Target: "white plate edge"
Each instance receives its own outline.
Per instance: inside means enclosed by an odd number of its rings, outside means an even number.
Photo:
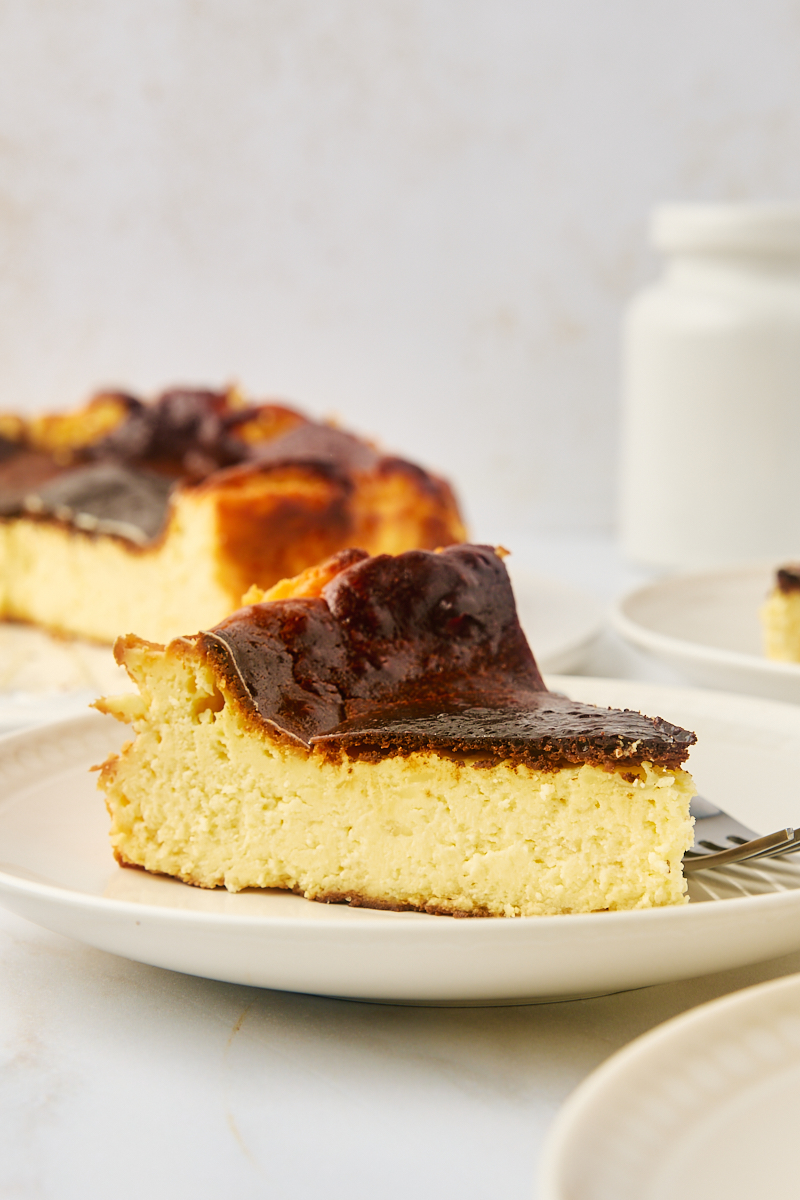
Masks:
[[[541,1200],[572,1200],[559,1186],[561,1162],[569,1148],[572,1130],[614,1084],[641,1059],[645,1059],[675,1037],[715,1019],[718,1013],[726,1014],[738,1008],[745,1011],[757,1005],[763,994],[773,995],[783,991],[800,991],[800,972],[766,981],[710,1000],[668,1019],[635,1038],[613,1054],[590,1073],[572,1092],[559,1110],[546,1136],[538,1173]]]

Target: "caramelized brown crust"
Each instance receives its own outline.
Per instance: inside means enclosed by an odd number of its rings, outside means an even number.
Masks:
[[[11,514],[22,510],[26,495],[33,493],[39,493],[42,487],[65,473],[66,468],[60,465],[51,455],[35,450],[29,449],[22,444],[5,442],[0,460],[0,513]]]
[[[216,487],[216,501],[220,578],[230,595],[240,598],[254,581],[269,583],[297,574],[311,563],[321,561],[355,540],[355,519],[352,502],[353,483],[306,465],[287,466],[279,465],[272,468],[246,468],[223,474],[223,478],[212,477],[203,487]]]
[[[42,460],[40,480],[36,486],[32,485],[30,464],[22,463],[27,479],[14,487],[14,459],[0,465],[0,514],[8,516],[19,515],[69,526],[85,534],[109,534],[140,545],[153,544],[163,531],[173,485],[170,479],[154,471],[111,463],[102,463],[48,472],[46,468],[53,461],[37,455]],[[24,454],[18,458],[29,459],[30,455]]]
[[[676,770],[685,759],[695,736],[659,718],[649,718],[631,710],[604,709],[572,701],[557,694],[547,692],[527,697],[523,707],[468,706],[443,712],[436,706],[379,710],[359,719],[343,722],[337,729],[314,738],[313,745],[327,756],[377,761],[386,755],[433,751],[457,758],[468,757],[473,767],[490,767],[500,761],[525,765],[540,771],[555,771],[571,765],[584,763],[613,769],[645,761]]]
[[[518,621],[511,584],[501,559],[491,547],[460,545],[435,553],[416,551],[346,563],[312,598],[293,598],[246,607],[198,638],[196,643],[247,720],[327,756],[371,759],[431,750],[487,765],[502,761],[525,764],[540,770],[556,770],[571,763],[590,763],[611,769],[648,760],[674,769],[685,759],[696,736],[659,719],[577,703],[547,691]]]
[[[778,590],[785,594],[796,591],[800,591],[800,564],[794,563],[785,565],[777,570],[776,575],[776,582]]]
[[[314,897],[315,902],[330,904],[346,904],[354,908],[358,907],[397,912],[417,912],[440,916],[447,916],[455,918],[481,918],[494,917],[498,915],[486,909],[478,907],[471,909],[466,909],[429,902],[422,905],[378,899],[354,892],[328,892]]]
[[[137,545],[157,545],[164,536],[176,487],[199,496],[212,493],[216,504],[220,582],[237,599],[254,581],[266,586],[352,544],[384,549],[387,527],[396,530],[397,550],[415,544],[430,548],[464,539],[464,530],[450,486],[407,461],[382,455],[368,443],[342,431],[309,420],[295,410],[276,404],[246,406],[237,393],[172,389],[151,404],[120,394],[99,396],[78,413],[37,419],[15,431],[20,436],[0,438],[0,517],[31,516],[73,526],[86,535],[111,534]]]

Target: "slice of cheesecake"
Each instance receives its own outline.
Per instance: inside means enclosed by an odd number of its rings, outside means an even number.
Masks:
[[[684,902],[683,853],[692,842],[691,778],[681,767],[696,736],[657,718],[577,703],[546,689],[519,624],[509,579],[500,555],[488,546],[461,545],[438,552],[413,551],[390,557],[349,550],[281,586],[204,633],[175,640],[165,648],[132,636],[119,639],[115,653],[138,686],[140,694],[100,700],[96,707],[134,725],[136,738],[100,768],[117,860],[205,887],[290,889],[314,900],[460,916],[513,916],[640,908]]]
[[[760,611],[765,653],[772,660],[788,662],[800,662],[800,564],[785,564],[776,571],[774,587]]]
[[[24,419],[0,416],[0,617],[35,623],[52,631],[112,643],[120,632],[134,629],[147,638],[164,642],[186,630],[211,626],[240,605],[243,592],[253,584],[265,588],[348,546],[359,543],[372,553],[395,553],[415,547],[433,548],[463,540],[465,532],[449,485],[408,461],[382,454],[365,441],[278,404],[247,405],[237,391],[214,392],[180,389],[166,392],[150,405],[125,394],[100,395],[78,412]]]

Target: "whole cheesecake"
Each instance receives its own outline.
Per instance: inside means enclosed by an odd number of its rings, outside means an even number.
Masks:
[[[512,590],[501,556],[490,547],[464,545],[376,557],[351,549],[283,584],[206,632],[174,640],[166,647],[127,635],[114,650],[140,692],[96,702],[99,709],[134,725],[135,739],[102,766],[100,781],[111,817],[111,840],[116,860],[204,887],[291,889],[312,900],[458,916],[523,916],[651,907],[685,902],[682,856],[692,841],[692,779],[681,767],[696,736],[661,719],[581,704],[547,691],[517,618]]]
[[[240,605],[243,592],[254,584],[264,589],[349,545],[360,544],[373,553],[396,553],[414,547],[432,548],[464,540],[464,529],[452,491],[443,480],[348,433],[314,421],[281,404],[248,404],[235,389],[219,392],[175,388],[149,404],[123,393],[101,394],[79,411],[24,420],[17,416],[0,416],[0,617],[35,623],[52,631],[112,643],[121,632],[134,629],[147,638],[164,642],[188,629],[211,626]]]

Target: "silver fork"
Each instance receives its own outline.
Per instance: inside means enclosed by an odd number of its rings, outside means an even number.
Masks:
[[[800,851],[800,829],[797,833],[790,827],[762,837],[702,797],[696,795],[691,802],[690,811],[695,820],[695,838],[693,846],[685,853],[683,860],[684,874],[734,863],[746,864],[762,858]]]

